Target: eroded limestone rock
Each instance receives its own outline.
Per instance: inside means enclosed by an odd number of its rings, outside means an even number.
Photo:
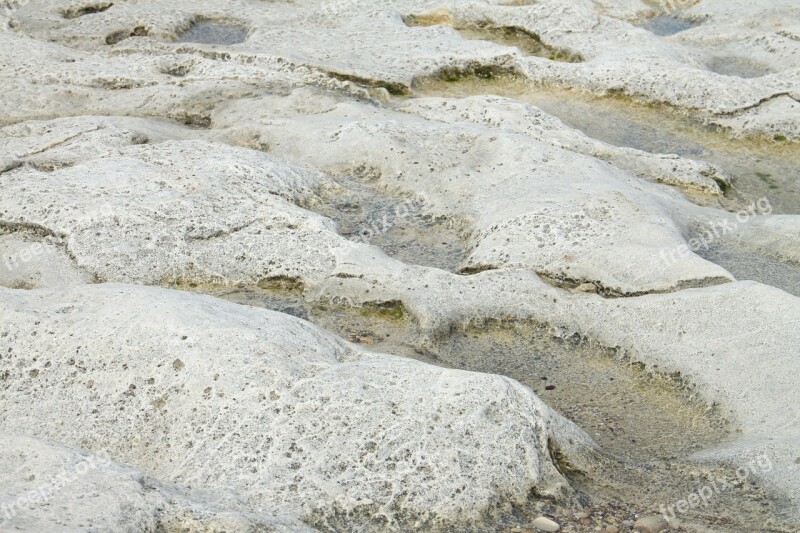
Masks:
[[[116,285],[92,285],[72,289],[26,291],[1,289],[3,380],[1,429],[50,438],[92,450],[105,450],[111,458],[188,489],[234,495],[252,509],[297,516],[324,524],[338,512],[355,513],[372,523],[394,527],[468,522],[485,519],[501,501],[523,502],[534,491],[562,498],[569,486],[553,464],[549,450],[557,449],[578,466],[592,449],[591,442],[581,431],[551,411],[528,389],[507,378],[440,368],[393,356],[365,352],[301,320],[278,313],[236,305],[205,296],[153,288]]]

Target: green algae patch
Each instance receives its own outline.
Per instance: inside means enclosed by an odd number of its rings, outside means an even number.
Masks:
[[[375,302],[364,302],[359,309],[359,313],[366,316],[373,315],[386,319],[395,320],[401,320],[405,318],[408,313],[403,303],[399,300],[389,300],[391,301]]]

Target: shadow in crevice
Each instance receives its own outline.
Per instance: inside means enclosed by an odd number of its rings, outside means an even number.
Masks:
[[[537,34],[517,26],[500,26],[486,21],[482,21],[466,24],[456,23],[447,13],[435,12],[430,14],[414,15],[408,15],[404,17],[404,21],[409,27],[420,26],[444,25],[454,28],[464,39],[473,40],[488,41],[505,46],[515,47],[525,55],[541,57],[554,61],[577,63],[584,60],[578,53],[545,44]]]
[[[640,27],[658,36],[670,36],[690,29],[699,25],[696,22],[681,18],[673,14],[665,14],[651,18],[644,23]]]
[[[100,13],[105,11],[112,7],[114,4],[110,2],[99,2],[101,3],[86,4],[66,8],[62,10],[62,16],[67,19],[73,19],[92,14]]]

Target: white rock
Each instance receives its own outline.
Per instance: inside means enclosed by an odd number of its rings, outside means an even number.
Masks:
[[[638,519],[634,525],[634,531],[637,531],[641,533],[659,533],[669,527],[668,523],[662,517],[658,516],[650,515]]]
[[[0,285],[15,288],[26,288],[49,287],[87,283],[92,281],[92,276],[82,272],[73,263],[64,247],[56,245],[62,240],[52,236],[34,237],[23,237],[18,234],[0,235]]]
[[[365,352],[299,319],[189,293],[119,285],[92,285],[57,291],[0,289],[0,346],[3,380],[1,430],[52,438],[91,450],[104,450],[116,461],[128,464],[182,487],[237,495],[250,509],[263,509],[324,524],[338,512],[352,512],[399,527],[422,519],[432,524],[453,524],[484,519],[500,501],[524,502],[532,490],[557,497],[569,488],[551,461],[547,445],[560,447],[579,466],[593,446],[585,434],[547,408],[530,390],[507,378],[440,368],[401,358]]]
[[[182,531],[246,531],[254,529],[273,532],[308,532],[315,531],[296,519],[249,512],[244,504],[231,499],[224,501],[198,501],[177,488],[161,482],[146,473],[113,462],[104,453],[94,454],[50,441],[2,433],[0,437],[0,459],[4,467],[0,471],[0,528],[4,531],[153,531],[163,529],[178,529]]]
[[[654,154],[630,148],[613,146],[591,138],[567,126],[563,122],[532,105],[496,96],[474,96],[465,98],[418,98],[410,101],[400,109],[431,119],[449,123],[470,122],[487,126],[511,133],[521,133],[546,143],[606,161],[641,178],[672,185],[690,191],[718,195],[722,193],[718,182],[730,184],[731,178],[721,169],[713,165],[667,154]]]
[[[679,288],[733,280],[723,269],[690,253],[673,263],[659,256],[686,244],[702,218],[731,221],[730,214],[697,208],[651,181],[715,193],[709,165],[616,148],[584,138],[531,108],[498,98],[420,99],[399,110],[381,109],[365,88],[337,78],[398,90],[443,68],[510,67],[529,80],[670,103],[739,134],[753,133],[797,139],[800,76],[797,1],[706,0],[681,15],[704,24],[666,39],[630,25],[646,14],[636,2],[548,0],[514,7],[498,2],[444,4],[431,1],[258,3],[175,0],[167,9],[152,0],[114,5],[108,12],[65,19],[62,1],[30,0],[0,16],[0,122],[10,125],[0,133],[0,208],[2,256],[21,256],[29,245],[42,244],[46,260],[0,271],[0,285],[64,285],[92,278],[154,284],[173,281],[254,284],[278,275],[300,280],[309,301],[343,297],[349,302],[401,301],[425,341],[466,323],[499,316],[548,324],[565,336],[581,335],[662,372],[677,372],[742,429],[741,439],[698,455],[699,460],[749,461],[768,452],[776,468],[752,474],[793,498],[800,494],[798,421],[798,298],[760,284],[736,282],[692,291]],[[23,366],[12,366],[15,388],[2,392],[14,401],[1,427],[23,427],[89,447],[109,439],[121,459],[172,481],[231,490],[268,510],[317,519],[334,509],[366,509],[390,515],[398,478],[419,489],[407,499],[410,512],[468,519],[497,498],[521,498],[532,485],[558,490],[559,479],[542,451],[549,419],[553,438],[576,431],[545,411],[527,391],[502,378],[463,374],[358,352],[316,330],[209,300],[96,286],[59,293],[1,291],[8,335],[24,335]],[[466,270],[496,269],[462,277],[391,260],[375,248],[345,242],[331,222],[295,205],[313,203],[316,188],[331,186],[326,177],[272,157],[212,141],[269,149],[296,164],[334,172],[379,171],[384,189],[427,193],[433,214],[456,218],[471,236]],[[457,413],[466,398],[483,436],[462,437],[480,471],[463,473],[448,452],[452,436],[435,424],[430,448],[453,484],[436,488],[415,456],[390,474],[368,461],[383,450],[372,432],[408,443],[407,429],[423,427],[435,408]],[[569,64],[522,56],[513,48],[463,39],[449,26],[407,27],[401,16],[435,9],[455,26],[483,22],[526,29],[550,45],[579,53],[588,62]],[[775,217],[750,223],[723,242],[788,262],[797,262],[797,217]],[[238,19],[250,27],[248,42],[233,46],[170,43],[198,15]],[[307,429],[287,413],[289,408],[328,413],[311,434],[296,471],[284,452]],[[672,291],[676,293],[611,300],[546,286],[533,271],[567,286],[594,280],[610,294]],[[751,80],[712,72],[713,60],[730,56],[765,66],[772,74]],[[271,457],[256,456],[263,434],[239,433],[224,442],[214,433],[243,423],[280,428]],[[79,114],[157,116],[200,127],[190,129],[151,120],[83,117],[37,122],[21,121]],[[198,450],[201,466],[218,458],[210,442],[220,443],[221,469],[203,469],[191,480],[185,450]],[[385,397],[404,408],[401,426],[381,428]],[[260,399],[287,410],[252,413],[230,398]],[[516,413],[510,422],[482,409],[493,396]],[[39,383],[57,376],[54,389],[74,399],[71,412]],[[251,485],[245,459],[275,468]],[[149,37],[131,37],[109,46],[107,36],[131,32],[144,21]],[[330,424],[354,413],[366,418],[340,435]],[[184,346],[179,329],[204,334],[202,350]],[[258,330],[267,319],[280,321],[281,335]],[[355,390],[375,403],[352,409]],[[89,359],[80,354],[90,348],[108,359]],[[276,401],[258,387],[275,383]],[[474,480],[502,479],[501,490]],[[343,472],[314,459],[353,466]],[[136,304],[154,315],[143,318],[129,307]],[[582,436],[572,453],[579,457],[586,443]],[[337,446],[320,451],[327,439]]]
[[[322,239],[322,235],[333,234],[332,222],[295,206],[290,200],[298,202],[309,196],[321,177],[317,174],[296,169],[260,152],[197,141],[128,146],[67,167],[45,173],[27,165],[0,175],[4,195],[0,199],[0,220],[5,228],[34,239],[36,231],[65,249],[78,269],[101,280],[130,281],[150,284],[169,281],[192,283],[214,282],[233,284],[245,282],[252,285],[269,276],[310,277],[327,274],[334,259],[328,249],[337,245]],[[16,201],[23,194],[25,202]]]
[[[465,271],[504,267],[529,268],[560,284],[573,285],[595,280],[603,292],[621,294],[660,292],[733,280],[725,270],[693,254],[674,254],[686,241],[654,190],[612,166],[513,132],[501,132],[473,123],[446,124],[356,104],[325,105],[325,114],[292,115],[277,123],[232,104],[213,118],[221,126],[248,121],[275,153],[332,173],[367,167],[380,174],[379,183],[425,197],[430,207],[453,218],[472,221],[471,253],[462,266]],[[64,239],[77,266],[100,280],[154,284],[177,280],[192,283],[254,284],[274,276],[297,278],[310,285],[333,271],[340,248],[356,246],[335,235],[331,222],[292,204],[309,202],[318,188],[331,182],[319,174],[297,168],[260,152],[197,141],[167,141],[156,144],[127,144],[146,135],[120,126],[139,127],[134,122],[108,127],[118,141],[106,141],[107,152],[47,173],[27,165],[0,175],[6,193],[0,201],[0,218],[45,230]],[[65,148],[95,142],[94,129],[79,128],[71,121],[55,121],[63,134],[78,129]],[[41,141],[34,133],[26,145],[17,133],[9,142],[19,155]],[[298,95],[284,112],[309,109],[314,93]],[[62,155],[38,149],[38,157],[57,161]],[[265,115],[276,116],[269,99],[259,107]],[[95,128],[108,128],[107,121],[97,118]],[[366,246],[357,245],[360,254],[374,253]],[[310,153],[305,149],[310,141],[319,147]],[[68,199],[68,209],[58,206]],[[433,168],[438,179],[429,179]]]
[[[284,78],[310,77],[321,83],[325,72],[399,90],[410,87],[414,80],[440,72],[443,68],[473,70],[478,66],[513,70],[529,80],[602,92],[621,91],[635,98],[696,110],[709,121],[734,127],[734,132],[779,133],[796,140],[800,134],[800,119],[782,117],[783,110],[766,104],[786,93],[796,100],[799,75],[797,30],[784,22],[797,19],[794,0],[767,3],[707,1],[684,14],[704,24],[679,36],[662,38],[629,23],[649,10],[625,4],[611,10],[608,3],[550,0],[512,7],[503,2],[470,3],[394,0],[378,5],[362,0],[325,4],[303,1],[290,4],[254,4],[240,0],[227,2],[223,10],[212,0],[175,0],[167,11],[155,0],[115,5],[104,12],[76,18],[64,18],[62,4],[54,0],[30,0],[11,12],[18,34],[2,31],[0,53],[12,58],[24,50],[32,69],[5,67],[0,73],[11,82],[7,110],[11,116],[41,117],[83,109],[190,117],[204,121],[209,109],[229,95],[245,96],[254,84],[262,86],[279,71]],[[581,54],[585,63],[564,63],[543,58],[522,56],[516,48],[462,37],[449,26],[407,27],[402,16],[437,10],[444,13],[452,25],[467,27],[479,24],[518,28],[537,36],[548,45]],[[242,24],[250,31],[245,43],[211,49],[210,45],[170,42],[200,15]],[[766,64],[775,74],[754,79],[718,74],[709,68],[716,58],[732,56]],[[163,73],[188,60],[191,73],[203,72],[205,79],[171,77]],[[222,67],[207,57],[237,58]],[[95,51],[94,60],[66,47]],[[129,37],[110,46],[107,39],[116,35]],[[301,67],[305,73],[286,68],[287,62]]]
[[[686,243],[681,231],[661,201],[659,190],[605,163],[547,144],[525,135],[503,131],[472,122],[445,122],[451,113],[436,114],[433,107],[424,120],[366,105],[346,102],[323,114],[301,115],[269,107],[275,102],[271,98],[258,107],[261,117],[255,116],[251,106],[233,102],[213,115],[219,127],[233,127],[248,119],[275,153],[297,164],[332,173],[355,173],[368,168],[378,185],[424,196],[433,211],[470,223],[470,252],[461,269],[471,271],[505,267],[530,269],[561,283],[577,285],[585,281],[596,281],[607,293],[627,295],[720,283],[733,280],[729,273],[690,252],[666,261],[662,258]],[[309,153],[305,148],[309,142],[318,147]]]
[[[546,517],[540,516],[533,520],[532,525],[542,531],[549,532],[557,532],[560,528],[559,524],[550,519]]]

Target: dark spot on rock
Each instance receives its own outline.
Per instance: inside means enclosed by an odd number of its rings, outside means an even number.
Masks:
[[[285,276],[279,275],[281,276],[272,276],[264,278],[258,281],[257,286],[262,289],[271,291],[286,292],[303,292],[305,285],[302,279],[298,277]]]
[[[74,19],[83,16],[103,12],[107,10],[115,4],[108,2],[100,2],[102,3],[86,4],[75,7],[66,8],[61,12],[65,19]]]
[[[106,45],[114,45],[130,37],[136,37],[147,36],[149,32],[146,27],[142,26],[138,26],[133,29],[129,31],[125,30],[117,31],[110,34],[106,37]]]

